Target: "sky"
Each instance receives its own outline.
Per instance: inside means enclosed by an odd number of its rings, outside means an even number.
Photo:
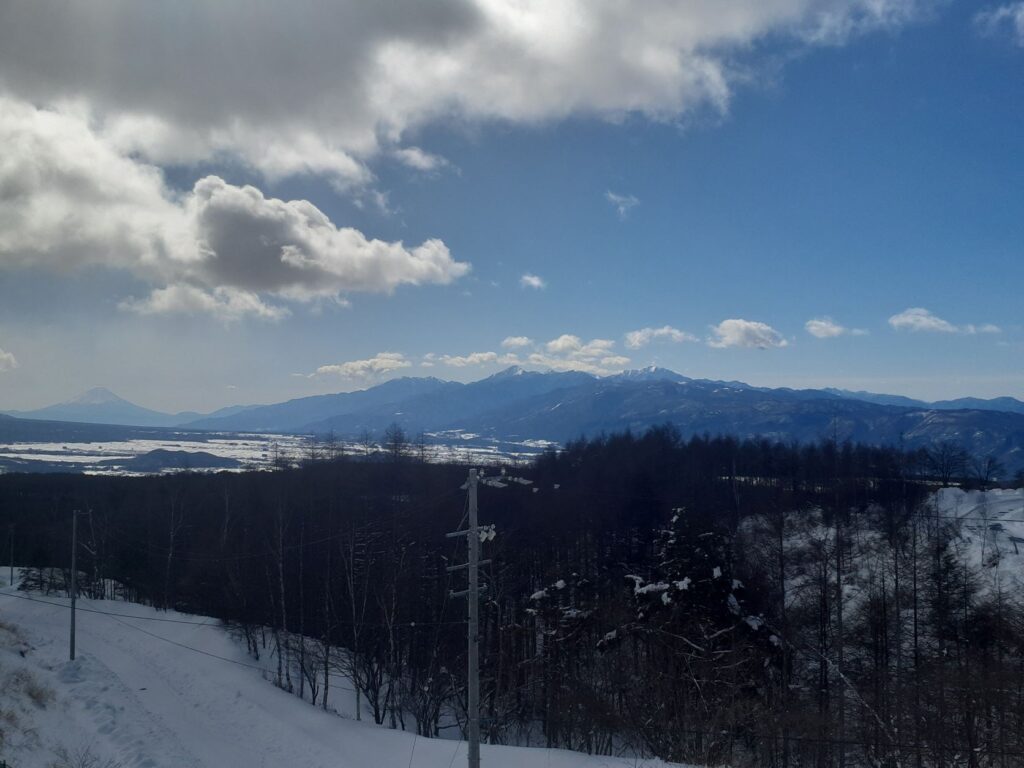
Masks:
[[[100,385],[151,409],[197,411],[363,388],[399,375],[475,381],[510,365],[608,374],[654,364],[695,377],[794,387],[830,386],[931,398],[1024,396],[1024,2],[929,0],[476,0],[254,3],[234,0],[141,4],[123,0],[0,0],[0,409],[38,408]]]

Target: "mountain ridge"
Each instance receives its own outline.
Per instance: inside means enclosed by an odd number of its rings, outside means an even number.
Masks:
[[[23,411],[11,410],[3,412],[9,416],[24,419],[106,425],[149,427],[174,427],[202,417],[222,417],[243,411],[254,406],[230,406],[216,410],[209,415],[192,412],[166,413],[141,406],[124,399],[106,387],[94,387],[69,400],[37,409]]]
[[[239,406],[170,425],[155,420],[154,413],[99,387],[74,400],[32,413],[49,415],[51,421],[75,421],[56,417],[69,411],[92,418],[112,412],[120,418],[150,418],[133,426],[166,426],[195,431],[327,434],[353,438],[368,433],[379,436],[394,422],[409,434],[430,433],[438,440],[475,438],[506,442],[545,440],[563,443],[574,438],[629,429],[636,431],[671,422],[685,435],[708,433],[784,440],[816,441],[836,436],[842,440],[924,447],[947,439],[963,445],[976,455],[994,455],[1009,466],[1024,466],[1024,402],[1011,398],[963,398],[933,403],[900,396],[832,389],[803,389],[756,387],[743,382],[695,379],[655,366],[603,377],[580,371],[536,371],[513,366],[477,381],[462,384],[433,377],[400,377],[354,392],[309,396],[263,406]],[[108,418],[104,424],[125,424]]]

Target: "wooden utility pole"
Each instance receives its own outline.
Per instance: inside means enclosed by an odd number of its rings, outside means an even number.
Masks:
[[[74,510],[72,522],[71,580],[70,589],[70,660],[75,661],[75,630],[77,587],[77,528],[78,510]]]
[[[449,572],[468,569],[468,590],[450,593],[451,597],[468,597],[468,655],[467,674],[468,768],[480,768],[479,673],[479,594],[487,588],[479,585],[479,566],[490,561],[478,559],[482,541],[494,539],[494,526],[485,526],[482,530],[478,523],[477,484],[477,469],[471,469],[467,483],[468,493],[468,528],[448,534],[449,538],[466,536],[468,548],[468,563],[447,567]]]

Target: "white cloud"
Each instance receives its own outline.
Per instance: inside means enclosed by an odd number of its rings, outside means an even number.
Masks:
[[[0,266],[39,267],[66,272],[80,266],[104,266],[128,268],[149,274],[186,267],[202,258],[183,209],[165,186],[161,171],[119,154],[89,127],[88,116],[75,111],[40,110],[23,101],[0,97],[0,193]]]
[[[805,323],[805,328],[807,332],[816,337],[821,339],[837,337],[848,333],[848,329],[841,325],[835,322],[830,317],[823,317],[809,320]]]
[[[571,353],[572,355],[580,358],[601,357],[608,355],[613,351],[614,341],[603,339],[593,339]]]
[[[597,358],[561,357],[535,352],[527,357],[527,362],[532,366],[560,371],[579,371],[599,375],[608,375],[620,372],[629,364],[630,359],[626,357],[613,355]]]
[[[630,112],[665,120],[705,106],[726,112],[736,84],[750,79],[748,62],[736,60],[765,40],[794,47],[840,43],[852,35],[896,27],[912,19],[921,0],[735,0],[724,13],[719,3],[661,0],[624,3],[608,0],[497,2],[493,0],[402,0],[385,4],[299,0],[254,11],[246,0],[192,0],[153,4],[97,0],[63,6],[57,14],[47,2],[6,3],[0,33],[0,65],[5,89],[16,96],[50,104],[73,97],[93,114],[96,127],[121,151],[155,164],[196,164],[232,155],[270,177],[311,173],[327,176],[340,186],[372,182],[366,163],[384,146],[395,146],[409,130],[433,122],[498,120],[533,123],[579,114],[616,118]]]
[[[805,324],[805,330],[810,334],[820,339],[834,338],[845,335],[858,336],[865,336],[869,334],[867,330],[856,328],[848,328],[834,321],[832,318],[826,316],[809,320]]]
[[[418,147],[413,147],[400,148],[393,151],[394,157],[406,166],[418,171],[429,172],[437,171],[449,165],[445,158],[438,155],[427,152]]]
[[[639,199],[633,195],[622,195],[614,193],[611,191],[606,191],[605,196],[606,200],[616,209],[617,214],[620,219],[625,219],[633,208],[639,205]]]
[[[1011,34],[1016,45],[1024,47],[1024,2],[1014,2],[979,11],[974,18],[975,24],[979,30],[986,34],[993,35],[998,34],[1006,30]]]
[[[618,355],[611,355],[600,359],[600,363],[603,368],[613,371],[619,371],[625,368],[631,362],[629,357]]]
[[[631,349],[638,349],[647,345],[656,340],[667,340],[675,343],[692,342],[698,341],[696,336],[668,325],[657,328],[648,327],[629,332],[625,336],[625,345]]]
[[[0,268],[42,268],[64,273],[92,265],[125,270],[156,286],[147,300],[129,300],[123,305],[144,312],[175,311],[206,311],[222,317],[253,315],[279,319],[287,310],[266,303],[267,296],[302,302],[325,298],[339,300],[348,292],[390,293],[400,285],[448,284],[469,272],[469,265],[455,261],[443,241],[432,239],[414,246],[368,238],[356,229],[336,226],[323,212],[307,201],[270,199],[254,186],[234,186],[215,176],[202,177],[187,194],[175,194],[166,187],[161,170],[123,155],[92,129],[87,115],[74,110],[41,109],[0,96],[0,251]]]
[[[420,363],[421,367],[433,367],[437,364],[442,364],[450,367],[461,368],[485,366],[497,364],[504,366],[518,365],[521,361],[515,353],[499,353],[491,351],[484,351],[461,355],[455,355],[428,353],[423,356],[423,361]]]
[[[499,357],[496,352],[477,352],[462,356],[458,356],[444,355],[439,358],[443,364],[454,367],[463,367],[476,366],[496,363]]]
[[[209,314],[223,321],[236,321],[248,316],[280,321],[290,313],[286,308],[266,304],[255,294],[247,291],[222,287],[207,290],[193,285],[178,284],[153,290],[145,299],[129,299],[121,302],[120,308],[142,314]]]
[[[210,249],[202,266],[204,275],[218,282],[255,291],[267,291],[305,300],[317,296],[331,296],[350,291],[389,293],[402,284],[447,284],[468,273],[468,265],[455,262],[443,242],[433,239],[411,248],[402,243],[369,239],[356,229],[336,227],[318,208],[303,200],[287,202],[266,197],[254,186],[236,187],[212,176],[198,181],[185,206],[197,224],[201,241]]]
[[[534,343],[530,338],[523,336],[508,336],[501,343],[502,348],[521,348],[530,346]]]
[[[492,351],[475,352],[465,355],[441,355],[430,353],[424,355],[421,367],[430,367],[440,364],[456,368],[464,368],[493,365],[508,366],[518,365],[562,371],[580,371],[600,375],[607,375],[619,372],[629,365],[630,359],[615,352],[615,342],[605,339],[594,339],[586,341],[572,334],[564,334],[543,344],[537,344],[526,337],[508,337],[502,343],[503,347],[523,350],[524,358],[515,352],[500,353]]]
[[[708,345],[715,348],[754,348],[765,349],[786,347],[788,343],[779,332],[765,323],[740,319],[728,319],[711,328],[712,334],[707,341]]]
[[[949,333],[954,333],[958,330],[954,325],[938,317],[925,308],[912,307],[890,317],[888,322],[891,327],[897,330],[907,330],[915,332],[923,331]]]
[[[528,356],[527,361],[530,365],[562,371],[576,370],[601,375],[616,373],[624,369],[631,362],[628,357],[617,355],[614,350],[615,341],[604,339],[594,339],[584,342],[580,337],[570,334],[564,334],[543,344],[543,351],[537,350]]]
[[[345,379],[356,380],[366,380],[375,379],[392,372],[409,367],[413,364],[400,353],[382,352],[371,358],[321,366],[310,376],[338,376]]]
[[[564,334],[548,342],[544,346],[549,353],[560,354],[567,354],[575,352],[582,348],[583,343],[579,336],[568,334]]]
[[[540,277],[534,274],[526,273],[520,279],[520,286],[540,290],[546,288],[546,282]]]
[[[979,333],[990,334],[1000,334],[1002,329],[995,325],[986,323],[981,325],[969,324],[957,326],[935,315],[925,308],[913,307],[890,317],[888,321],[890,326],[896,330],[905,330],[913,332],[926,332],[957,333],[969,335],[974,335]]]
[[[19,367],[19,363],[13,353],[8,352],[0,348],[0,372],[9,371]]]
[[[523,356],[516,352],[500,352],[488,351],[476,352],[465,355],[439,355],[432,353],[424,355],[421,367],[433,367],[436,363],[456,368],[464,368],[489,365],[512,366],[520,365],[562,371],[581,371],[601,375],[616,373],[624,369],[630,362],[630,358],[616,354],[614,341],[600,338],[585,341],[576,335],[564,334],[545,343],[539,344],[524,336],[506,337],[501,343],[502,348],[520,350]]]

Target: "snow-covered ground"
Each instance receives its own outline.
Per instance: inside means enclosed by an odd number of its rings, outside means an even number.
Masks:
[[[267,434],[211,434],[208,438],[198,439],[194,433],[182,433],[181,439],[135,439],[101,442],[23,442],[0,444],[0,458],[15,459],[64,465],[69,465],[69,469],[84,471],[91,474],[139,474],[125,470],[117,461],[125,461],[158,449],[194,452],[207,452],[214,455],[239,461],[243,468],[259,469],[271,467],[276,451],[291,456],[301,457],[307,449],[308,439],[302,436]]]
[[[465,742],[423,738],[319,710],[268,683],[239,642],[213,620],[120,602],[82,600],[82,607],[126,615],[114,616],[78,612],[77,661],[68,661],[68,612],[66,599],[37,596],[30,600],[7,584],[7,568],[0,573],[0,699],[0,755],[14,768],[44,768],[77,764],[75,758],[89,753],[96,768],[156,768],[167,767],[248,768],[290,766],[305,768],[449,768],[466,764]],[[666,765],[657,761],[588,756],[567,751],[484,745],[481,763],[488,768],[640,768]],[[61,751],[72,759],[61,762]]]
[[[961,554],[978,573],[990,576],[991,584],[982,584],[983,588],[1024,586],[1024,489],[1003,489],[965,491],[958,488],[944,488],[934,495],[934,509],[938,518],[959,523]]]
[[[72,471],[80,471],[90,474],[106,474],[131,475],[147,473],[128,470],[121,463],[158,449],[208,453],[240,462],[239,470],[271,468],[277,455],[298,461],[308,455],[310,444],[309,436],[262,433],[211,433],[209,437],[197,437],[198,433],[190,432],[166,439],[135,439],[101,442],[33,442],[0,443],[0,459],[41,462]],[[515,461],[529,461],[547,449],[559,447],[556,443],[541,440],[503,441],[455,430],[448,432],[428,434],[423,456],[429,461],[472,461],[481,465],[491,465]],[[338,448],[350,455],[363,455],[366,449],[363,444],[351,441],[338,441]],[[385,450],[379,444],[373,450]]]

